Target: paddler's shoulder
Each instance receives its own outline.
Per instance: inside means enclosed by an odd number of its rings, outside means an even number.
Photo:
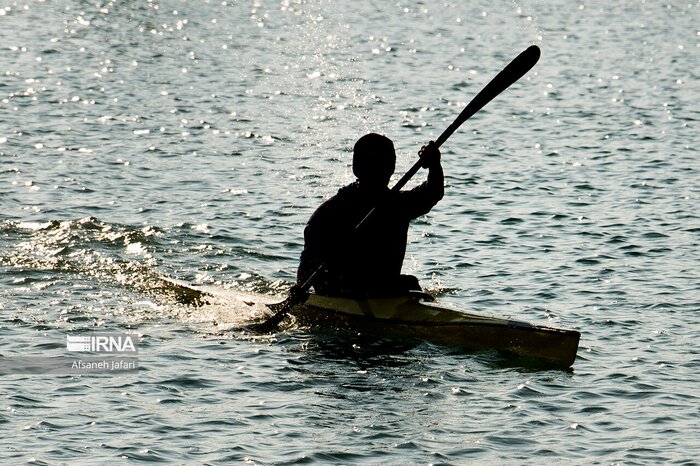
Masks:
[[[333,198],[344,198],[350,196],[355,196],[361,193],[361,188],[359,182],[355,181],[345,186],[341,187]]]
[[[348,204],[353,204],[359,195],[359,187],[357,182],[354,182],[339,189],[337,193],[320,204],[315,211],[310,220],[311,221],[317,220],[337,213],[343,209]]]
[[[353,182],[339,189],[336,194],[324,202],[321,206],[326,208],[340,205],[348,203],[355,203],[359,197],[360,198],[364,196],[363,192],[358,182]]]

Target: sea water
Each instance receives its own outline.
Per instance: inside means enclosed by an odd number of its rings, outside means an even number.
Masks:
[[[66,356],[66,336],[105,332],[138,334],[138,372],[69,375],[6,373],[0,376],[0,460],[7,463],[316,463],[697,464],[700,453],[700,356],[699,79],[700,2],[690,1],[499,1],[352,2],[281,0],[87,2],[83,1],[5,1],[0,7],[0,358]],[[344,332],[312,333],[294,327],[271,336],[244,335],[219,321],[243,312],[238,308],[192,308],[169,299],[160,275],[276,299],[294,282],[305,222],[319,203],[351,180],[351,148],[357,137],[374,130],[394,139],[398,152],[397,178],[415,162],[420,145],[437,138],[475,94],[518,53],[534,43],[543,50],[536,68],[462,126],[442,148],[447,194],[431,213],[412,224],[404,270],[419,277],[425,289],[452,307],[581,331],[582,337],[573,371],[541,370],[490,352],[471,352],[422,342],[381,339]]]

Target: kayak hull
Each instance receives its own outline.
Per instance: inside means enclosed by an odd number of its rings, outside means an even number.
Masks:
[[[533,358],[559,368],[568,368],[572,366],[576,358],[580,336],[580,332],[536,325],[509,319],[466,313],[424,301],[423,295],[361,300],[319,296],[312,294],[305,305],[296,307],[292,312],[299,325],[313,327],[333,327],[348,328],[363,333],[403,339],[407,338],[418,339],[471,350],[497,350],[528,358]]]
[[[294,307],[290,313],[299,326],[313,328],[340,328],[371,335],[401,339],[418,339],[470,350],[497,350],[543,362],[549,366],[566,369],[572,366],[576,358],[580,336],[580,332],[530,324],[526,322],[465,312],[434,303],[434,299],[425,293],[414,293],[404,296],[356,300],[344,298],[322,296],[311,293],[305,304]],[[162,281],[178,302],[196,306],[203,306],[221,299],[226,303],[243,303],[248,306],[258,303],[264,308],[272,303],[269,296],[240,294],[235,291],[195,285],[163,276]]]

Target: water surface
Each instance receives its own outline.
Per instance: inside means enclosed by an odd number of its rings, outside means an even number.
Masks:
[[[7,463],[124,462],[223,463],[543,463],[697,464],[700,313],[698,110],[698,2],[433,2],[340,3],[325,1],[108,2],[103,4],[63,1],[0,4],[0,268],[0,355],[64,355],[65,334],[98,330],[137,332],[140,337],[139,374],[77,376],[3,375],[0,384],[1,459]],[[413,224],[404,268],[442,301],[469,310],[579,330],[583,337],[573,372],[538,370],[490,353],[472,353],[431,344],[292,330],[259,339],[217,329],[219,315],[178,305],[163,294],[157,276],[162,275],[269,295],[281,295],[293,281],[305,221],[319,203],[351,180],[351,144],[369,130],[393,137],[398,150],[397,176],[411,166],[421,145],[439,135],[466,104],[508,61],[532,43],[541,47],[543,56],[534,70],[463,126],[442,148],[447,180],[446,196],[429,215]]]

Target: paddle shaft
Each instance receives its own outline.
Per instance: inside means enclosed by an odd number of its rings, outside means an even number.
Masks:
[[[462,111],[449,127],[439,136],[434,145],[438,148],[467,120],[531,69],[538,62],[540,55],[540,48],[534,45],[529,47],[514,59],[486,85]],[[399,191],[417,172],[421,167],[421,162],[419,159],[398,182],[392,189],[392,191]]]
[[[434,143],[435,147],[439,148],[462,124],[531,69],[537,62],[540,56],[540,50],[537,46],[533,45],[522,52],[513,60],[486,85],[462,111],[449,127],[442,133]],[[277,326],[293,306],[304,303],[306,293],[310,288],[316,276],[322,271],[326,264],[322,263],[302,284],[283,301],[270,308],[276,313],[258,327],[261,328],[270,329]],[[390,191],[394,193],[400,191],[422,166],[422,161],[418,159]],[[374,215],[377,210],[376,206],[354,227],[355,232],[362,227],[370,217]]]

